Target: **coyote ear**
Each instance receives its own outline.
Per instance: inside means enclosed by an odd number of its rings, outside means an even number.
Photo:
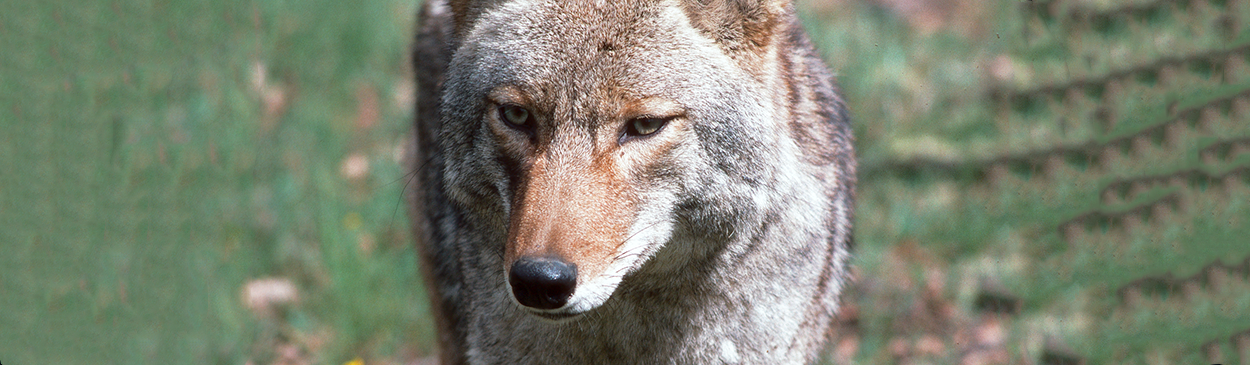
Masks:
[[[792,2],[788,0],[682,0],[684,8],[692,24],[731,52],[763,50],[770,45],[774,35],[779,29],[785,18],[793,12]]]

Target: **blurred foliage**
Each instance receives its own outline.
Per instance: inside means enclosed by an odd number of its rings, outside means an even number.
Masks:
[[[0,174],[0,360],[6,363],[379,363],[406,362],[433,353],[431,325],[400,196],[408,172],[399,163],[411,119],[412,84],[406,58],[417,2],[111,0],[94,2],[0,1]],[[838,363],[1245,363],[1250,361],[1250,61],[1250,0],[1034,1],[911,0],[799,1],[802,18],[845,91],[853,114],[861,160],[855,285],[849,290],[827,361]]]
[[[293,359],[338,364],[357,355],[367,359],[430,352],[431,324],[399,197],[404,173],[396,159],[409,126],[407,47],[416,4],[405,1],[204,2],[127,0],[90,2],[4,1],[0,7],[0,84],[0,166],[0,269],[0,362],[18,364],[78,363],[235,364]],[[253,313],[245,306],[247,281],[267,277],[284,278],[299,288],[297,302],[266,313]]]
[[[880,29],[915,22],[905,18],[888,19],[870,26],[839,24],[863,20],[831,14],[822,39],[841,39],[844,45],[822,48],[835,65],[845,65],[840,80],[852,100],[863,163],[857,225],[859,281],[842,316],[844,328],[831,349],[831,360],[877,363],[1153,363],[1250,363],[1250,207],[1250,34],[1244,26],[1250,19],[1250,3],[1243,1],[1169,0],[1122,2],[1056,0],[1008,3],[988,12],[982,31],[884,32]],[[881,1],[883,9],[898,1]]]

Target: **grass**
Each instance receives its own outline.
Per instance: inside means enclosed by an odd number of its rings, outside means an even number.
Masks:
[[[406,56],[417,5],[414,1],[341,2],[113,0],[110,2],[0,2],[0,155],[0,361],[7,363],[292,363],[401,363],[432,354],[432,326],[400,196],[407,172],[398,162],[410,126],[412,85]],[[1250,189],[1240,176],[1210,179],[1250,165],[1245,108],[1250,107],[1250,66],[1229,57],[1250,42],[1250,6],[1239,0],[1146,1],[1128,4],[1074,0],[1034,3],[952,1],[939,22],[878,2],[799,2],[803,20],[845,90],[854,118],[863,173],[856,222],[858,276],[827,359],[839,363],[970,363],[983,357],[994,363],[1216,362],[1250,358],[1247,280],[1237,265],[1246,260]],[[298,297],[264,311],[248,305],[251,285],[275,283],[292,285]],[[1191,171],[1185,178],[1155,187],[1146,177]]]
[[[393,157],[407,130],[408,107],[400,100],[408,81],[405,56],[415,4],[403,2],[321,3],[117,1],[90,3],[8,3],[0,29],[5,54],[3,159],[5,169],[0,200],[4,245],[0,324],[0,361],[18,363],[239,363],[280,357],[273,349],[288,343],[314,362],[338,363],[356,356],[379,357],[430,351],[429,319],[399,199],[404,173]],[[245,282],[262,277],[287,277],[299,286],[302,301],[277,317],[261,318],[250,313],[239,299]],[[339,170],[346,160],[367,162],[367,170],[346,178]]]

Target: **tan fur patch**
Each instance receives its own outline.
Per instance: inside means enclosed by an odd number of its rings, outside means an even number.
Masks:
[[[667,118],[680,116],[682,113],[682,109],[680,105],[668,99],[651,97],[627,103],[622,112],[622,119],[626,120],[643,117],[652,118]]]
[[[614,166],[611,156],[598,155],[586,165],[561,163],[563,159],[549,153],[533,157],[533,162],[522,175],[510,220],[509,234],[505,260],[508,265],[523,257],[552,257],[576,264],[580,280],[593,277],[604,270],[612,261],[617,247],[624,242],[626,233],[633,219],[634,202],[631,189]]]
[[[634,118],[666,118],[684,116],[684,108],[672,100],[656,97],[630,97],[620,88],[605,83],[595,90],[593,100],[602,101],[594,106],[599,119],[590,136],[557,138],[556,134],[578,130],[559,125],[568,121],[547,120],[535,113],[537,134],[532,138],[495,122],[491,123],[503,153],[515,163],[513,193],[505,255],[505,267],[524,257],[547,257],[556,258],[577,265],[579,283],[595,278],[613,262],[618,249],[625,241],[637,213],[637,189],[631,184],[637,181],[630,166],[644,165],[669,148],[676,139],[660,137],[623,147],[618,139],[621,126]],[[487,96],[493,103],[510,103],[540,110],[560,109],[553,105],[536,106],[535,101],[518,87],[504,86],[494,90]]]
[[[742,51],[757,51],[770,45],[776,29],[784,15],[792,10],[788,1],[774,0],[683,0],[683,6],[691,20],[691,24],[721,44],[731,53]]]

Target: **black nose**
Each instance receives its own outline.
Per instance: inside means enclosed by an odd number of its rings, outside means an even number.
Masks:
[[[576,283],[576,266],[556,259],[546,258],[522,258],[513,264],[510,271],[509,282],[512,287],[513,293],[519,303],[528,307],[540,309],[553,309],[561,307],[565,304],[573,293]]]

